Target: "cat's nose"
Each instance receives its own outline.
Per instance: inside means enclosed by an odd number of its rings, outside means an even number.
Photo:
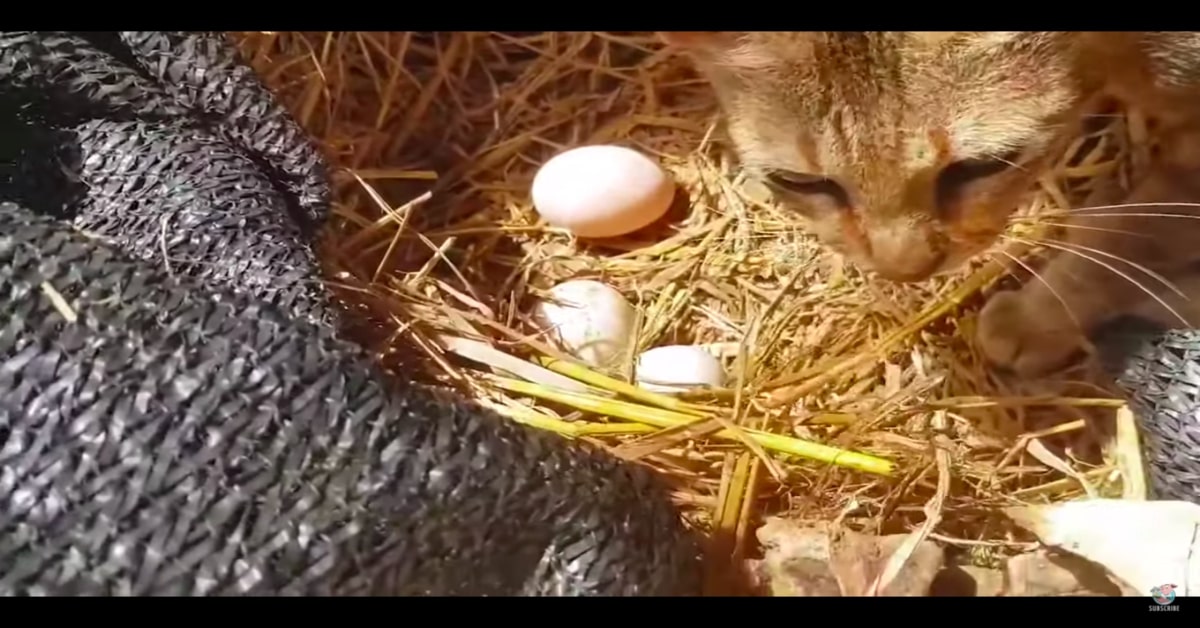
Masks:
[[[871,229],[868,234],[871,248],[871,257],[875,272],[889,280],[899,282],[918,282],[927,279],[939,270],[946,256],[945,248],[941,246],[938,238],[928,226],[905,224],[894,224],[879,228]]]

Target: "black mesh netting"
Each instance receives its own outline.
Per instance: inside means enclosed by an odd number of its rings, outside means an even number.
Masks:
[[[1101,338],[1105,363],[1129,398],[1130,407],[1138,422],[1143,455],[1146,461],[1149,484],[1155,498],[1200,503],[1200,332],[1193,330],[1163,330],[1139,321],[1123,320],[1110,326]]]
[[[697,547],[653,475],[587,446],[523,428],[476,407],[386,379],[361,350],[338,337],[307,237],[324,221],[329,195],[322,158],[219,33],[146,33],[0,32],[0,508],[0,594],[396,594],[665,595],[698,593]]]

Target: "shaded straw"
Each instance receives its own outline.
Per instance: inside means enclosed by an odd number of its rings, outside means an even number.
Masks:
[[[621,418],[661,428],[676,427],[696,422],[696,417],[684,413],[658,409],[575,393],[551,390],[524,382],[496,377],[491,379],[498,386],[507,390],[566,404],[594,414]],[[788,454],[881,475],[891,475],[893,466],[889,461],[876,457],[755,430],[743,430],[746,436],[773,452]],[[716,433],[714,437],[727,440],[741,440],[742,436],[731,430],[723,430]]]
[[[904,287],[873,281],[832,255],[742,175],[729,157],[710,91],[683,61],[663,51],[652,33],[237,33],[244,53],[339,166],[336,214],[319,250],[331,284],[364,320],[354,331],[398,377],[450,387],[521,423],[590,441],[651,466],[670,478],[680,504],[692,522],[727,539],[734,554],[753,543],[755,522],[774,514],[839,521],[876,532],[911,532],[976,548],[1008,548],[1016,537],[999,510],[1016,500],[1055,501],[1094,491],[1121,492],[1095,432],[1071,427],[1084,419],[1113,426],[1117,410],[1113,395],[1085,370],[1024,384],[987,370],[971,341],[981,296],[1020,268],[1001,257],[983,257],[955,275]],[[531,304],[556,282],[575,277],[597,278],[621,290],[640,313],[636,348],[692,343],[723,347],[731,388],[679,398],[655,394],[631,385],[630,363],[602,373],[576,367],[529,318]],[[542,223],[530,204],[529,185],[538,165],[565,148],[604,141],[634,147],[659,160],[680,185],[679,210],[668,220],[631,237],[586,243]],[[1113,116],[1108,125],[1075,142],[1031,193],[1021,217],[1068,209],[1104,177],[1123,175],[1142,138],[1124,116]],[[545,370],[518,374],[479,345]],[[547,373],[568,377],[592,390],[564,394]],[[469,345],[444,345],[446,337],[466,339]],[[1013,251],[1033,265],[1037,257]]]

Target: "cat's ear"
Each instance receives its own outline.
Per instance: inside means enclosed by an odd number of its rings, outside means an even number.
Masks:
[[[665,32],[661,31],[656,33],[661,41],[670,46],[689,53],[704,56],[711,56],[726,52],[737,46],[740,33],[736,32],[716,31],[673,31]]]
[[[709,31],[681,31],[661,32],[657,36],[669,46],[686,54],[706,67],[720,67],[736,70],[751,70],[771,67],[778,64],[780,44],[771,42],[770,35],[766,38],[751,32]],[[787,33],[783,50],[803,44],[807,41],[801,34]]]

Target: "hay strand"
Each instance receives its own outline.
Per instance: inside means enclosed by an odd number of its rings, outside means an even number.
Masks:
[[[1054,430],[1083,419],[1112,425],[1119,400],[1099,382],[1078,369],[1038,382],[1018,382],[988,370],[971,342],[977,309],[987,293],[1022,278],[1022,268],[983,258],[954,275],[904,287],[876,282],[834,256],[741,174],[724,141],[712,93],[684,61],[665,52],[649,32],[424,33],[402,32],[316,33],[237,33],[245,54],[336,163],[337,203],[320,250],[330,283],[357,317],[356,334],[397,377],[454,389],[518,422],[591,442],[656,469],[676,487],[676,499],[696,526],[729,539],[728,554],[749,550],[756,522],[769,515],[834,520],[879,533],[923,531],[928,537],[973,547],[1020,547],[1000,510],[1016,501],[1055,502],[1089,492],[1120,492],[1120,477],[1090,429]],[[594,277],[622,291],[639,312],[636,349],[680,343],[722,348],[731,387],[683,396],[659,395],[635,385],[627,367],[602,372],[582,367],[551,345],[529,316],[530,304],[557,282]],[[657,158],[679,183],[678,205],[666,221],[624,238],[585,242],[544,224],[530,205],[529,186],[538,167],[558,151],[588,143],[620,143]],[[1019,211],[1013,234],[1033,240],[1023,229],[1045,229],[1104,181],[1125,178],[1144,129],[1115,116],[1068,147]],[[1020,247],[1006,251],[1034,268],[1042,251]],[[942,487],[943,450],[955,481]],[[470,347],[442,342],[446,337],[469,339]],[[947,429],[930,430],[936,416]]]
[[[524,382],[500,377],[489,377],[488,381],[503,389],[567,405],[593,414],[629,420],[665,429],[675,428],[696,423],[701,419],[693,415],[635,404],[584,394],[548,389]],[[740,434],[729,428],[713,433],[714,438],[740,442],[746,438],[775,453],[796,456],[875,474],[887,476],[893,474],[891,461],[869,455],[755,430],[742,430]]]

